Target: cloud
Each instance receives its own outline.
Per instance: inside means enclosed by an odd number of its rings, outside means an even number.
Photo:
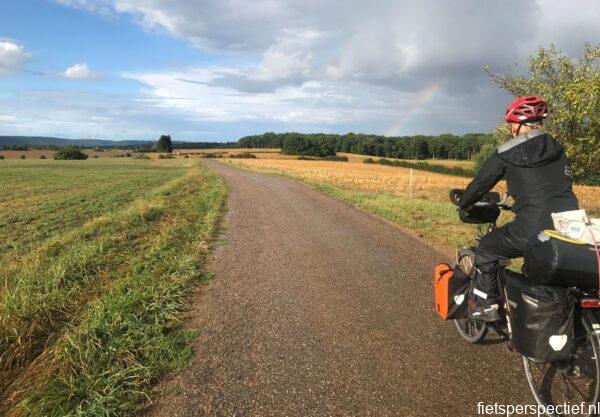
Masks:
[[[6,115],[0,114],[0,122],[13,122],[17,120],[17,117],[13,115]]]
[[[66,69],[61,75],[65,78],[81,80],[97,80],[105,77],[105,75],[101,73],[93,71],[90,69],[87,63],[78,63]]]
[[[361,0],[224,0],[54,0],[61,4],[116,18],[125,17],[146,30],[170,35],[212,55],[218,64],[203,66],[193,65],[173,70],[150,69],[123,75],[142,84],[143,102],[146,109],[168,109],[186,120],[216,123],[240,123],[260,121],[267,125],[281,123],[304,129],[340,130],[348,128],[398,134],[479,131],[489,130],[499,120],[508,97],[494,86],[480,68],[485,65],[498,72],[515,63],[521,64],[541,46],[555,45],[575,57],[582,52],[584,42],[600,39],[600,11],[596,0],[535,0],[524,7],[521,1],[486,2],[469,0],[443,1],[379,0],[368,2]]]
[[[24,64],[29,58],[29,54],[22,45],[6,40],[4,41],[0,40],[0,75],[10,74],[21,70]]]

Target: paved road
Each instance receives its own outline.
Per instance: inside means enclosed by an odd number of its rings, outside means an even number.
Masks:
[[[197,355],[192,367],[170,382],[176,392],[156,404],[148,414],[154,416],[477,416],[476,402],[531,403],[518,355],[509,352],[504,344],[473,346],[462,341],[451,325],[434,317],[432,305],[432,271],[441,254],[390,224],[307,187],[276,176],[246,172],[209,160],[208,165],[222,176],[230,188],[224,244],[217,252],[211,266],[216,279],[199,294],[194,319],[200,333],[195,345]]]

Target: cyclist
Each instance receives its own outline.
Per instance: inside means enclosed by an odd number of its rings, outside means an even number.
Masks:
[[[539,97],[529,96],[519,98],[509,105],[505,115],[505,121],[511,125],[512,138],[503,144],[487,159],[474,179],[467,187],[460,199],[460,208],[467,211],[502,179],[506,180],[509,195],[514,199],[513,211],[516,216],[514,221],[494,230],[483,238],[475,252],[475,264],[477,271],[474,288],[478,307],[470,314],[472,318],[491,322],[499,320],[498,307],[498,294],[496,278],[499,260],[523,257],[528,241],[542,230],[553,228],[551,213],[578,209],[578,201],[572,190],[569,162],[562,146],[543,130],[542,125],[548,111],[546,102]]]

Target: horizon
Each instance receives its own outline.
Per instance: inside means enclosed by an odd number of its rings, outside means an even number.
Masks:
[[[301,8],[291,1],[246,3],[234,1],[219,5],[206,0],[23,0],[5,2],[0,21],[0,135],[128,141],[146,141],[165,132],[189,142],[232,142],[248,135],[290,132],[340,134],[359,131],[388,137],[488,132],[501,121],[509,96],[494,85],[481,66],[489,66],[492,73],[501,73],[514,64],[526,69],[527,57],[552,44],[574,59],[581,55],[585,42],[600,39],[600,8],[595,0],[561,1],[540,0],[528,5],[527,13],[516,13],[523,4],[516,1],[497,3],[460,1],[451,5],[430,0],[416,4],[406,1],[373,3],[329,1],[307,3]]]
[[[379,136],[392,139],[419,136],[432,137],[449,135],[459,137],[469,135],[486,135],[490,132],[469,132],[462,134],[456,134],[447,132],[431,135],[423,135],[418,133],[411,135],[400,135],[394,136],[380,135],[371,133],[361,132],[330,133],[324,132],[264,132],[257,134],[242,136],[234,140],[212,140],[214,141],[206,140],[181,139],[173,138],[172,135],[166,134],[172,137],[173,143],[235,143],[244,138],[250,136],[259,136],[268,133],[284,134],[289,133],[311,135],[319,134],[326,135],[334,135],[345,136],[349,134],[371,136]],[[115,139],[93,138],[86,138],[76,137],[72,138],[55,136],[35,135],[8,135],[0,134],[0,139],[7,138],[13,138],[26,139],[30,138],[45,139],[51,139],[77,141],[99,141],[122,142],[155,142],[159,139]]]

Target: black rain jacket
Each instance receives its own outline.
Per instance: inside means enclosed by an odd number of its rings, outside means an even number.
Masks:
[[[513,212],[517,216],[510,230],[521,236],[532,236],[544,229],[553,228],[551,213],[578,209],[578,201],[573,192],[568,159],[564,152],[564,148],[542,129],[535,129],[513,138],[499,147],[497,151],[487,159],[474,179],[467,187],[460,201],[461,208],[466,209],[488,192],[502,179],[506,180],[509,194],[514,200]]]

